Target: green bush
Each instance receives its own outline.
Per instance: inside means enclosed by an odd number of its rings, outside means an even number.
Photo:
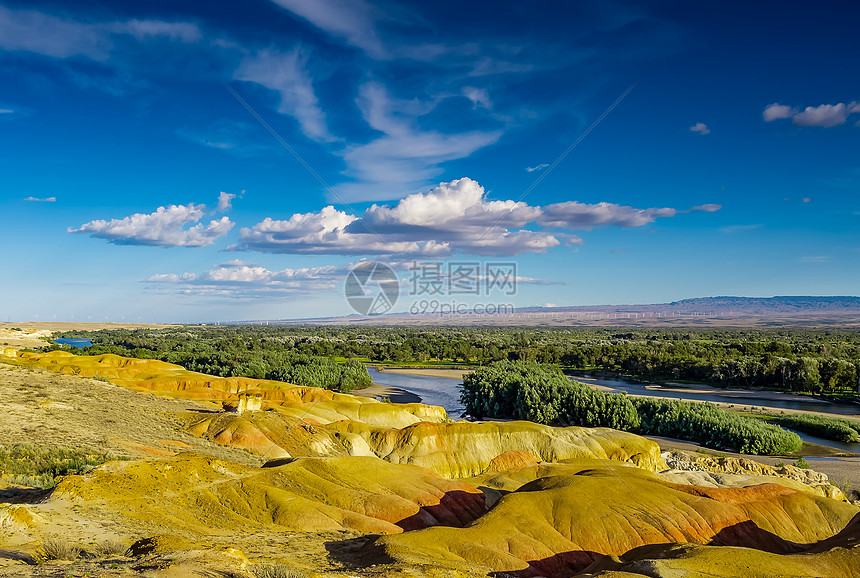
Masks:
[[[826,439],[848,443],[855,443],[860,442],[860,423],[844,419],[812,414],[794,414],[779,417],[769,420],[784,427],[793,429]]]
[[[569,380],[559,369],[533,362],[505,361],[480,368],[464,376],[464,383],[461,399],[468,413],[478,417],[496,417],[522,419],[545,424],[564,424],[632,430],[638,426],[638,415],[626,396],[607,395],[593,390],[586,385]]]
[[[736,450],[742,453],[755,454],[785,454],[800,450],[802,442],[797,434],[753,418],[744,417],[722,409],[714,404],[706,402],[691,402],[667,399],[641,398],[633,398],[632,402],[636,408],[641,421],[640,433],[694,441],[708,447],[725,450]]]
[[[501,361],[478,369],[465,375],[461,399],[468,413],[478,418],[489,417],[523,419],[545,424],[611,428],[643,434],[671,437],[697,442],[708,447],[754,454],[782,454],[797,451],[803,445],[798,435],[774,425],[726,411],[713,404],[646,398],[636,398],[597,391],[581,383],[568,379],[559,369],[533,362]]]
[[[87,450],[58,447],[43,447],[26,444],[19,444],[6,448],[0,446],[0,475],[9,482],[46,489],[56,486],[56,478],[66,475],[83,473],[96,466],[108,461],[118,459],[114,454]]]

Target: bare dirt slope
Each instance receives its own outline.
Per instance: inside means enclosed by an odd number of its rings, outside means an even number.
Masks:
[[[178,451],[192,450],[228,460],[243,463],[257,460],[246,452],[222,446],[184,432],[188,423],[221,408],[192,401],[172,399],[137,393],[103,381],[55,373],[44,370],[0,363],[0,445],[10,445],[21,442],[37,445],[89,448],[103,452],[111,451],[119,456],[144,457],[173,454]]]

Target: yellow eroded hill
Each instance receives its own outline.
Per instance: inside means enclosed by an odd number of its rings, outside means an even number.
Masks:
[[[636,435],[606,428],[592,428],[574,427],[558,428],[522,421],[508,422],[464,422],[435,424],[424,422],[399,429],[373,427],[357,422],[341,422],[330,424],[327,428],[341,433],[341,441],[355,454],[369,451],[387,461],[419,465],[449,478],[464,478],[484,473],[496,458],[514,451],[527,452],[539,461],[550,462],[581,457],[628,462],[651,471],[659,471],[667,469],[656,443]],[[494,468],[499,467],[497,459]]]
[[[119,513],[140,523],[167,525],[172,532],[189,531],[202,534],[235,532],[241,529],[275,527],[279,529],[305,532],[352,530],[363,532],[389,534],[441,524],[460,526],[477,518],[485,511],[482,492],[467,484],[444,479],[418,467],[390,464],[376,458],[355,457],[297,459],[276,467],[252,468],[196,454],[185,453],[171,458],[108,463],[85,475],[63,478],[50,501],[94,504],[109,515]]]
[[[621,555],[643,545],[679,542],[748,547],[781,554],[797,552],[842,531],[860,510],[855,506],[769,483],[745,488],[709,488],[669,483],[656,474],[638,468],[594,462],[558,464],[542,471],[532,466],[523,471],[493,476],[483,482],[501,488],[517,488],[501,498],[491,511],[466,528],[433,528],[381,539],[380,545],[392,558],[413,563],[432,563],[466,567],[480,567],[495,571],[524,571],[547,576],[570,576],[604,555]],[[537,474],[549,474],[519,485]]]
[[[265,408],[273,408],[295,417],[312,419],[319,423],[346,420],[359,420],[369,424],[401,427],[423,421],[442,421],[447,417],[443,408],[421,404],[388,404],[374,399],[342,394],[315,387],[304,387],[282,382],[241,377],[219,377],[188,371],[180,366],[156,360],[127,358],[111,354],[92,356],[77,356],[67,352],[56,351],[47,353],[24,353],[14,358],[5,358],[6,362],[44,368],[58,373],[102,378],[136,391],[171,397],[204,401],[237,401],[240,393],[261,393]]]
[[[704,546],[687,544],[673,544],[639,548],[618,559],[606,558],[594,564],[583,577],[620,578],[640,578],[644,576],[651,578],[708,578],[712,577],[729,578],[845,578],[860,575],[860,557],[856,551],[840,548],[827,552],[807,554],[780,555],[749,548]]]

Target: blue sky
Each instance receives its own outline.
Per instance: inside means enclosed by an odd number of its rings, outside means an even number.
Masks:
[[[288,318],[350,314],[342,286],[350,267],[368,259],[390,264],[408,289],[411,263],[516,262],[517,295],[456,297],[459,302],[503,302],[524,306],[662,302],[698,296],[857,295],[860,284],[860,80],[856,73],[856,26],[860,10],[848,3],[532,2],[376,2],[353,0],[256,0],[248,2],[0,2],[0,236],[5,256],[0,288],[0,320],[203,321]],[[417,297],[403,294],[394,310],[406,310]]]

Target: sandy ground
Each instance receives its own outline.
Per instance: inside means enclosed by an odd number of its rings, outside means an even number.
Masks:
[[[464,375],[471,370],[449,369],[421,368],[397,368],[381,367],[378,371],[390,373],[410,375],[432,377],[438,377],[462,380]]]
[[[103,452],[111,451],[120,456],[135,457],[150,457],[191,450],[242,463],[254,462],[253,456],[241,450],[227,448],[185,433],[185,428],[192,422],[220,409],[213,405],[141,394],[106,382],[13,365],[0,362],[0,444],[28,443],[36,445],[90,448]]]
[[[829,402],[818,400],[803,396],[773,392],[766,392],[731,390],[732,397],[731,401],[721,402],[711,402],[724,409],[737,410],[746,410],[752,408],[766,412],[792,414],[821,414],[860,422],[860,415],[850,415],[828,412]],[[766,405],[767,400],[801,401],[820,404],[821,409],[816,411],[784,408]],[[700,385],[695,388],[678,388],[655,386],[646,389],[668,391],[680,393],[693,393],[713,395],[720,395],[726,391],[716,388],[704,388]],[[605,392],[616,392],[620,390],[590,382],[589,378],[576,377],[575,379],[597,390]],[[702,401],[694,398],[667,398],[635,394],[627,394],[633,397],[649,397],[655,399],[678,399],[682,401],[700,402]],[[763,405],[762,399],[766,400]],[[758,399],[749,399],[753,397]]]
[[[370,387],[352,391],[351,393],[358,396],[374,398],[387,398],[394,403],[421,403],[421,397],[411,392],[395,387],[378,384],[374,384]]]
[[[47,344],[43,337],[50,337],[52,333],[75,330],[96,331],[107,329],[133,329],[150,328],[155,329],[159,328],[170,327],[170,325],[111,323],[84,323],[62,322],[0,322],[0,349],[10,347],[18,350],[26,348],[39,348]]]

